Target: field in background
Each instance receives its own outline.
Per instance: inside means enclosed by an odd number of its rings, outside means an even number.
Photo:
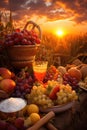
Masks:
[[[36,58],[39,59],[48,60],[49,62],[49,64],[54,64],[56,66],[61,65],[65,66],[66,64],[71,63],[74,59],[79,58],[82,62],[87,63],[87,57],[86,59],[87,55],[87,32],[86,34],[82,34],[77,36],[68,35],[64,37],[60,38],[59,37],[52,34],[43,34],[42,37],[41,45],[37,54]]]
[[[85,63],[87,63],[87,33],[85,34],[81,34],[76,36],[68,35],[65,36],[61,38],[56,35],[50,34],[52,33],[46,33],[46,32],[42,34],[41,45],[36,56],[36,59],[47,60],[48,60],[50,66],[52,64],[56,66],[61,65],[65,66],[67,64],[71,63],[74,59],[78,58]],[[9,17],[5,12],[0,11],[0,29],[1,33],[0,37],[2,41],[3,36],[2,32],[4,31],[5,28],[6,33],[12,32],[14,28],[14,24],[12,18],[12,14],[11,10],[9,13]],[[0,61],[0,65],[3,66],[1,65],[6,65],[8,63],[9,59],[5,53],[5,55],[1,54],[1,51],[0,54],[0,59],[3,59],[1,60]],[[6,25],[5,26],[4,28],[4,24],[2,18],[4,17],[6,21],[4,21]],[[8,22],[7,20],[8,17]],[[1,50],[1,46],[0,48]]]

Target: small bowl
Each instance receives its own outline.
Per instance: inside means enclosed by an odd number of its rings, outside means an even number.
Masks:
[[[19,115],[19,114],[23,114],[23,112],[27,104],[26,100],[25,100],[21,98],[15,98],[11,97],[9,98],[4,100],[0,102],[0,118],[3,119],[7,119],[9,117],[15,117]]]

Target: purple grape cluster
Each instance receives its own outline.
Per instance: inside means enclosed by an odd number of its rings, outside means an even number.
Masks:
[[[74,77],[70,76],[69,73],[65,73],[63,76],[63,83],[64,85],[69,84],[72,88],[74,90],[78,89],[79,85],[78,84],[78,80]]]
[[[21,117],[16,118],[15,120],[12,119],[12,121],[11,121],[11,118],[10,121],[9,120],[7,121],[6,120],[0,120],[0,130],[26,130],[26,127],[24,126],[24,119]],[[13,121],[13,122],[12,122]]]
[[[47,69],[46,75],[43,81],[45,83],[49,80],[57,80],[58,76],[58,71],[56,67],[52,65],[51,65],[48,70]]]
[[[32,30],[30,31],[26,30],[22,30],[22,31],[19,29],[15,30],[12,34],[8,34],[5,36],[5,40],[4,44],[6,47],[16,45],[31,45],[40,44],[40,40],[41,41],[39,37],[36,32]]]
[[[31,91],[34,81],[33,77],[27,72],[21,72],[17,75],[16,80],[16,86],[14,90],[14,91],[11,96],[16,97],[26,98],[25,97],[25,95],[31,92]]]

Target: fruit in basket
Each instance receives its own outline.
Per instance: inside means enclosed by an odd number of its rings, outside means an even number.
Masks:
[[[0,85],[0,89],[8,93],[14,92],[13,91],[16,85],[15,81],[11,79],[3,79],[2,81],[1,79]]]
[[[37,104],[37,105],[41,107],[39,108],[44,108],[44,109],[55,106],[56,105],[64,104],[69,102],[74,101],[78,99],[78,96],[76,92],[75,93],[75,89],[74,91],[71,86],[68,84],[65,85],[53,80],[52,81],[48,81],[45,88],[42,85],[37,87],[35,86],[33,86],[31,93],[30,93],[28,97],[27,95],[27,99],[33,103]],[[53,97],[51,98],[49,97],[50,93],[53,88],[54,88],[55,88],[54,90]],[[42,90],[45,89],[45,91]],[[57,88],[54,87],[59,87]]]
[[[11,71],[8,69],[4,67],[0,67],[0,79],[12,78],[11,77]]]
[[[8,46],[19,45],[31,45],[40,44],[40,40],[41,41],[36,32],[33,30],[27,31],[29,30],[21,30],[23,31],[19,30],[19,32],[15,30],[12,34],[7,34],[5,40],[4,45],[8,47]]]
[[[6,35],[4,41],[4,45],[3,45],[6,50],[7,50],[7,54],[10,60],[11,64],[13,67],[18,69],[23,68],[27,66],[31,67],[29,66],[31,66],[33,61],[34,61],[35,57],[36,54],[41,42],[41,32],[40,27],[33,22],[32,21],[28,21],[24,28],[22,30],[20,29],[14,29],[11,33]],[[27,30],[27,25],[29,24],[31,25],[32,23],[33,27],[29,29],[31,29],[32,30]],[[38,30],[37,31],[35,30],[34,31],[34,27],[36,29],[37,28]]]
[[[57,92],[57,98],[56,103],[59,105],[65,104],[69,102],[74,101],[78,99],[78,96],[75,90],[72,90],[72,88],[69,84],[65,85],[61,84],[60,86],[60,90],[61,91]]]
[[[57,99],[57,95],[56,95],[58,91],[59,93],[60,87],[58,85],[56,86],[54,86],[51,91],[49,95],[50,99],[54,100]]]
[[[81,71],[75,67],[70,67],[72,68],[68,69],[68,72],[70,76],[75,77],[79,82],[81,80],[82,76]]]
[[[31,113],[39,113],[39,107],[35,104],[29,104],[31,105],[27,105],[27,112],[30,116]]]
[[[53,106],[54,104],[51,99],[46,95],[48,94],[45,94],[46,90],[46,87],[45,89],[43,85],[39,85],[41,86],[36,87],[38,86],[33,86],[33,87],[30,94],[27,95],[27,100],[31,101],[31,103],[34,103],[40,106],[44,106],[45,108]]]

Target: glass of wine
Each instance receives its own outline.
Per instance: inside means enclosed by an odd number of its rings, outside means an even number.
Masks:
[[[48,61],[36,61],[33,63],[33,67],[34,75],[38,82],[43,83],[43,80],[46,74],[47,67],[48,63]]]

